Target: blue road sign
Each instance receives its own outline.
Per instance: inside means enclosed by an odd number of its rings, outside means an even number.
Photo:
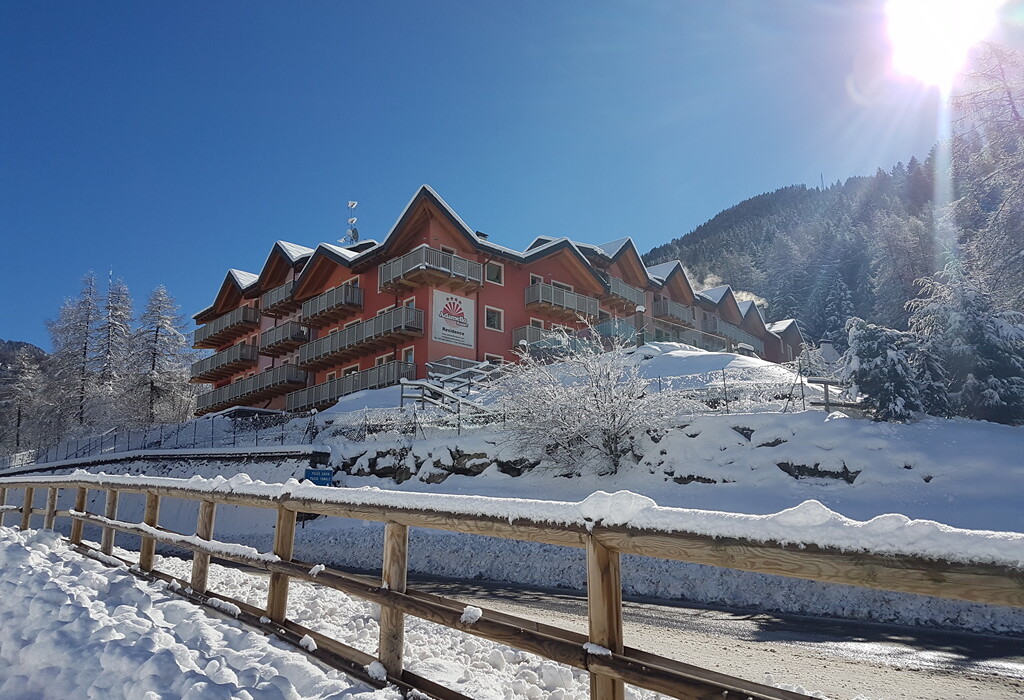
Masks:
[[[305,472],[304,478],[316,485],[325,486],[332,486],[333,478],[334,473],[332,469],[306,469]]]

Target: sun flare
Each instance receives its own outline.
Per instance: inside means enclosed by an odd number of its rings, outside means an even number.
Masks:
[[[998,10],[1005,0],[888,0],[886,7],[889,37],[892,44],[892,62],[894,69],[926,84],[948,90],[963,65],[972,46],[986,37],[996,27]]]

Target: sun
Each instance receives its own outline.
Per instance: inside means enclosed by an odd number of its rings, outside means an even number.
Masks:
[[[892,62],[894,69],[927,84],[948,91],[956,75],[964,65],[970,48],[989,34],[996,26],[998,9],[1006,0],[887,0],[886,11],[889,38],[892,44]]]

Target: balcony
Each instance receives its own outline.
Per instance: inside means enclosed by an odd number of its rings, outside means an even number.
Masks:
[[[388,348],[400,339],[422,336],[424,329],[424,317],[423,310],[402,306],[321,338],[300,347],[298,364],[308,369],[319,369],[367,354],[375,349]]]
[[[329,406],[343,396],[364,390],[379,388],[396,384],[402,379],[415,379],[415,364],[395,361],[334,379],[311,387],[292,392],[286,398],[286,408],[290,411],[302,411]]]
[[[245,368],[255,366],[258,358],[257,348],[253,345],[246,343],[241,343],[192,364],[191,369],[191,383],[210,383],[228,377]]]
[[[264,371],[259,374],[200,395],[197,399],[197,415],[224,409],[232,406],[260,402],[293,391],[297,388],[304,386],[307,380],[307,373],[293,365],[284,365]]]
[[[599,303],[597,299],[562,289],[546,283],[537,283],[525,288],[525,304],[527,308],[535,308],[540,309],[552,315],[563,317],[569,320],[577,320],[580,316],[593,318],[598,316],[599,310]]]
[[[379,267],[379,284],[382,290],[390,290],[396,292],[423,284],[442,286],[454,291],[475,289],[483,283],[483,267],[481,263],[471,261],[456,255],[438,250],[425,245],[421,245],[401,257],[382,263]]]
[[[293,321],[290,321],[261,333],[259,349],[260,354],[275,357],[286,353],[309,341],[309,329]]]
[[[653,331],[653,337],[648,335],[647,340],[653,340],[657,342],[676,342],[683,343],[707,350],[716,352],[728,350],[728,340],[722,336],[705,333],[699,330],[659,319],[648,319],[648,326],[649,332]]]
[[[674,301],[666,299],[662,299],[654,302],[652,310],[652,315],[656,318],[666,319],[670,321],[676,321],[692,325],[694,322],[694,316],[692,308]]]
[[[293,298],[292,293],[294,286],[294,282],[288,282],[280,286],[272,289],[265,293],[261,297],[261,310],[263,314],[277,318],[283,317],[299,308],[300,303]]]
[[[524,341],[528,346],[545,339],[549,336],[550,332],[534,326],[525,326],[514,329],[512,333],[512,349],[517,350],[521,348]]]
[[[645,295],[644,291],[627,284],[621,279],[614,277],[609,277],[609,291],[602,297],[608,308],[621,312],[634,312],[637,306],[645,306]]]
[[[723,321],[718,324],[718,333],[728,338],[736,343],[744,343],[750,345],[758,356],[763,357],[765,353],[763,340],[733,325]]]
[[[344,284],[327,291],[302,303],[301,322],[307,326],[320,327],[329,323],[346,319],[360,312],[363,308],[363,288],[349,284]]]
[[[193,348],[216,348],[247,332],[258,327],[260,319],[260,312],[254,308],[246,306],[234,310],[195,330]]]

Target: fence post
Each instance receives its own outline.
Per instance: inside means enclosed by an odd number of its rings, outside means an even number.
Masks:
[[[2,509],[6,504],[6,495],[7,491],[6,487],[0,486],[0,528],[4,527],[4,523],[6,512]]]
[[[25,531],[29,529],[34,497],[34,488],[30,487],[25,487],[24,500],[22,508],[21,530]]]
[[[84,522],[76,518],[72,518],[70,537],[72,545],[78,545],[82,542]],[[78,487],[76,494],[76,498],[74,508],[75,512],[85,512],[87,499],[88,490],[84,487]]]
[[[146,502],[144,514],[144,524],[157,529],[158,525],[160,502],[160,497],[157,493],[148,492],[146,496]],[[154,558],[156,541],[151,537],[143,537],[141,541],[139,567],[144,572],[152,571]]]
[[[619,654],[623,653],[622,609],[620,554],[606,547],[591,536],[587,544],[587,584],[589,627],[589,641]],[[622,681],[592,673],[590,679],[590,696],[592,700],[624,700],[624,685]]]
[[[406,592],[407,574],[408,526],[388,521],[385,527],[382,575],[382,584],[390,590],[401,593]],[[400,677],[403,669],[404,631],[404,612],[382,604],[380,615],[380,628],[378,652],[378,658],[387,670],[389,674]]]
[[[726,376],[725,369],[722,369],[722,379],[724,395],[725,409],[726,414],[729,414],[729,402],[727,385],[726,380]]]
[[[59,490],[56,486],[48,489],[46,505],[46,510],[44,518],[44,528],[48,530],[53,530],[56,516],[57,505],[57,501]]]
[[[211,558],[209,554],[196,551],[193,556],[193,563],[191,581],[191,587],[194,592],[203,594],[207,591],[208,571]],[[204,540],[211,540],[213,536],[216,502],[203,500],[200,505],[196,530],[197,537]]]
[[[296,520],[296,512],[285,508],[279,508],[275,530],[274,553],[283,561],[290,561],[293,555]],[[270,580],[268,593],[267,612],[268,617],[275,622],[281,623],[286,619],[289,581],[287,574],[272,572]]]
[[[116,520],[119,496],[119,492],[112,489],[108,489],[106,495],[106,502],[104,516],[110,520]],[[115,530],[111,527],[104,527],[102,531],[101,544],[101,552],[106,555],[112,555],[113,551],[115,536]]]

